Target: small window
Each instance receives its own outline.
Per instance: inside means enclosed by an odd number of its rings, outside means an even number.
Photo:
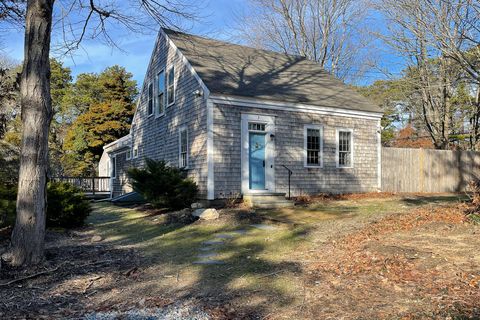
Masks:
[[[337,167],[343,168],[347,168],[352,167],[353,163],[352,150],[353,146],[352,137],[352,130],[337,130]]]
[[[156,106],[156,111],[155,111],[157,116],[163,115],[165,112],[165,73],[163,70],[158,74],[157,79],[157,85]]]
[[[265,131],[266,127],[266,125],[265,123],[261,123],[249,122],[248,125],[248,130],[251,131]]]
[[[128,149],[126,153],[126,159],[129,160],[131,159],[131,149]]]
[[[111,159],[111,176],[112,178],[116,178],[116,156],[113,156]]]
[[[169,69],[167,76],[167,96],[168,106],[172,105],[175,101],[175,70],[173,66]]]
[[[153,85],[151,82],[148,86],[148,103],[147,110],[148,116],[152,115],[153,113]]]
[[[181,128],[179,132],[179,167],[182,168],[187,168],[188,166],[188,132],[186,128]]]
[[[133,158],[137,158],[138,156],[138,146],[134,146],[133,151]]]
[[[305,126],[304,130],[304,163],[306,167],[321,167],[323,163],[322,154],[322,126],[311,126]]]

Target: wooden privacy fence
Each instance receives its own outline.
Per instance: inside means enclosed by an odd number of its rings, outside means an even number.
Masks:
[[[453,192],[464,191],[469,181],[476,176],[480,177],[480,152],[468,151],[435,150],[425,149],[391,148],[382,148],[382,191],[389,192],[423,192],[427,193],[444,192]]]

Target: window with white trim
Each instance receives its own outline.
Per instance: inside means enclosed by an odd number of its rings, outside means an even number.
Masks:
[[[348,168],[353,166],[353,135],[352,130],[338,129],[337,132],[337,167],[342,168]]]
[[[169,70],[167,74],[167,96],[168,106],[174,104],[175,100],[175,70],[173,65]]]
[[[163,115],[165,112],[165,73],[163,69],[162,71],[158,73],[157,78],[157,84],[156,105],[155,111],[157,116]]]
[[[138,146],[134,146],[133,149],[133,158],[137,158],[138,156]]]
[[[306,125],[304,128],[304,163],[306,167],[321,167],[323,163],[322,154],[323,141],[322,140],[322,126],[310,125]]]
[[[179,130],[179,167],[182,168],[187,168],[188,166],[188,131],[186,127],[184,127]]]
[[[148,97],[147,112],[148,116],[152,115],[153,113],[153,83],[150,83],[148,86]]]
[[[113,156],[111,159],[111,176],[112,178],[116,178],[116,156]]]
[[[131,149],[128,149],[126,152],[126,160],[130,160],[131,159],[131,155],[132,155]]]

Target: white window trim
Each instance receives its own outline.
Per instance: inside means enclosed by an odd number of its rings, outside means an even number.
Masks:
[[[132,152],[132,158],[134,159],[138,158],[139,154],[139,146],[137,145],[138,146],[134,146]],[[135,152],[136,150],[136,154],[135,156]]]
[[[158,86],[159,74],[163,72],[164,80],[165,85],[166,83],[166,75],[165,68],[162,68],[157,74],[155,78],[155,81],[156,85],[154,89],[155,93],[155,100],[154,98],[155,104],[155,109],[154,114],[155,112],[155,118],[159,118],[165,115],[166,113],[166,111],[167,103],[165,103],[164,108],[162,113],[158,113],[158,108],[157,104],[159,103],[158,100]],[[167,102],[166,100],[167,94],[167,89],[165,86],[163,96],[164,102]]]
[[[130,160],[132,157],[132,150],[130,149],[126,151],[126,160]]]
[[[353,129],[349,128],[336,128],[336,157],[336,168],[345,169],[350,169],[354,167],[354,162],[353,164],[354,158],[354,138]],[[351,133],[350,138],[351,149],[350,156],[350,166],[341,166],[339,163],[339,133],[341,132],[349,132]]]
[[[154,83],[150,82],[147,87],[147,102],[146,106],[147,112],[147,119],[155,114],[155,87]],[[150,84],[152,87],[152,113],[149,113],[149,108],[150,96],[149,98],[150,90]]]
[[[179,132],[178,139],[179,143],[178,152],[179,150],[178,157],[178,165],[180,169],[189,169],[189,138],[188,127],[184,125],[179,128]],[[182,148],[181,141],[181,136],[184,131],[186,134],[186,142],[187,140],[186,149],[186,166],[182,167],[181,164],[182,164],[182,160],[181,157],[182,153],[181,146]]]
[[[304,160],[304,167],[307,168],[323,168],[323,126],[321,125],[304,125],[304,146],[303,150]],[[319,153],[320,161],[318,165],[308,164],[307,161],[308,160],[307,153],[308,155],[307,148],[307,133],[308,129],[315,129],[320,131],[320,148]]]
[[[176,84],[175,69],[175,65],[172,65],[167,68],[168,72],[166,74],[166,95],[167,107],[169,107],[175,104],[176,98]],[[172,69],[174,70],[173,81],[173,100],[170,104],[168,101],[169,101],[169,87],[170,85],[169,80],[169,76]]]

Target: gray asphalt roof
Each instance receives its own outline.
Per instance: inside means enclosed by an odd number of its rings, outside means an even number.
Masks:
[[[365,111],[381,112],[379,107],[322,69],[319,64],[302,57],[267,51],[187,34],[167,29],[162,29],[185,56],[212,94],[218,94],[287,102]]]

